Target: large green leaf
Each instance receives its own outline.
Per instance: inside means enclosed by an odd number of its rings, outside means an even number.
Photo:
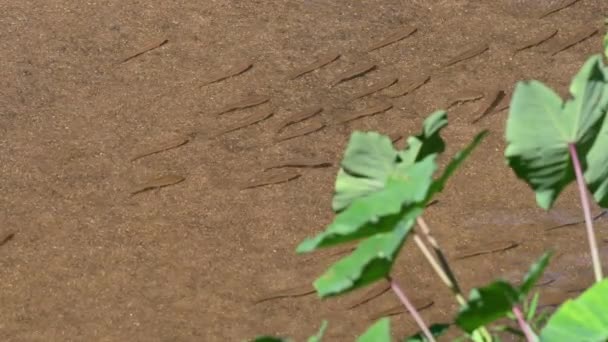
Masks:
[[[517,302],[519,295],[518,291],[510,283],[500,280],[498,280],[485,287],[473,289],[470,294],[467,304],[462,307],[456,319],[456,323],[466,332],[471,333],[479,327],[490,323],[496,320],[504,317],[511,311],[513,304]]]
[[[482,326],[504,317],[512,310],[512,307],[525,299],[543,273],[548,264],[551,255],[551,251],[542,255],[530,268],[519,287],[515,287],[507,282],[502,280],[498,280],[485,287],[473,289],[470,294],[467,304],[461,308],[459,313],[456,319],[456,323],[464,330],[469,333]]]
[[[385,278],[389,274],[396,257],[413,225],[413,220],[400,221],[396,226],[394,230],[384,233],[377,234],[361,242],[353,253],[343,258],[330,267],[325,273],[314,282],[314,286],[319,296],[323,298],[340,294],[368,285],[380,279]]]
[[[386,180],[386,188],[361,198],[356,199],[347,209],[337,214],[334,220],[324,231],[313,238],[306,239],[297,248],[298,253],[310,252],[316,249],[363,238],[379,233],[392,230],[398,222],[408,218],[415,218],[422,213],[425,199],[432,183],[432,175],[436,169],[435,156],[431,155],[422,161],[412,165],[398,165],[396,171]]]
[[[574,178],[568,147],[570,143],[576,144],[578,150],[584,154],[591,149],[602,123],[608,103],[608,89],[606,85],[606,75],[600,55],[590,58],[571,82],[570,91],[572,98],[565,102],[553,91],[537,81],[519,82],[516,86],[510,108],[506,131],[507,147],[505,154],[509,164],[519,178],[523,179],[534,189],[539,206],[546,209],[550,208],[559,194]]]
[[[357,342],[391,342],[390,327],[390,319],[386,318],[382,318],[374,323],[366,332],[357,339]]]
[[[432,154],[442,153],[445,147],[439,135],[439,130],[447,125],[446,113],[441,110],[430,115],[423,124],[423,131],[420,135],[407,139],[410,145],[406,151],[397,152],[388,137],[375,132],[361,132],[357,131],[352,134],[347,147],[337,176],[332,207],[334,211],[339,212],[345,209],[356,199],[367,196],[384,188],[389,178],[396,176],[404,169]]]
[[[549,320],[540,335],[541,341],[553,342],[570,341],[593,342],[603,342],[608,341],[608,278],[589,288],[575,300],[568,300],[557,310]]]

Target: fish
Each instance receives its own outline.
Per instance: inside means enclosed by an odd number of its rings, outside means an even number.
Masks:
[[[168,186],[174,185],[182,182],[186,179],[179,175],[174,174],[165,175],[160,177],[149,180],[139,185],[133,190],[131,192],[132,196],[146,191],[154,189],[159,189]]]
[[[406,26],[394,31],[390,34],[384,38],[377,42],[371,45],[367,50],[367,52],[371,52],[397,42],[406,38],[413,34],[417,31],[416,27]]]
[[[253,304],[258,304],[267,301],[275,299],[285,298],[292,297],[299,297],[309,295],[315,293],[316,291],[312,284],[306,284],[293,287],[285,289],[276,290],[261,296],[253,301]]]
[[[11,230],[6,231],[0,232],[0,246],[2,246],[14,238],[15,234],[15,232]]]
[[[486,101],[481,105],[482,110],[479,113],[470,123],[475,123],[479,121],[484,118],[487,114],[491,113],[494,108],[496,108],[499,103],[501,103],[502,99],[506,96],[505,92],[501,89],[495,89],[490,92],[488,97]]]
[[[560,4],[556,5],[542,12],[538,15],[538,19],[542,19],[552,14],[562,10],[573,5],[579,1],[581,0],[568,0]]]
[[[398,315],[406,312],[406,308],[402,304],[398,304],[390,307],[390,308],[382,310],[370,316],[369,321],[376,321],[381,318]],[[431,298],[425,297],[420,298],[413,299],[413,306],[419,311],[421,311],[432,306],[434,302]]]
[[[275,136],[275,142],[280,142],[292,139],[298,137],[306,135],[319,131],[325,127],[325,125],[323,122],[316,120],[318,121],[313,121],[307,125],[301,128],[279,135]]]
[[[220,131],[216,136],[218,136],[238,130],[265,120],[272,116],[275,113],[271,110],[267,111],[252,114],[241,120],[228,126]]]
[[[217,116],[238,110],[253,107],[270,101],[270,97],[263,95],[251,95],[236,101],[228,104],[222,107],[215,112],[216,117]]]
[[[552,57],[553,56],[591,37],[599,32],[599,29],[596,27],[588,27],[581,30],[568,39],[554,47],[549,53]]]
[[[362,305],[380,296],[390,290],[391,287],[389,282],[383,281],[384,282],[379,282],[375,284],[364,294],[354,301],[348,303],[345,307],[345,309],[350,310]]]
[[[480,246],[467,249],[469,250],[462,251],[456,254],[454,258],[456,260],[460,260],[476,256],[488,254],[505,251],[511,249],[518,247],[520,243],[516,241],[509,240],[507,241],[499,241],[484,243]]]
[[[133,54],[126,58],[122,59],[120,63],[125,63],[148,52],[155,49],[159,48],[168,43],[170,41],[167,39],[162,39],[164,40],[154,42],[145,48],[141,49],[140,51]]]
[[[294,114],[290,116],[277,125],[275,131],[278,133],[288,126],[297,123],[301,122],[310,118],[317,115],[323,111],[323,107],[316,106]]]
[[[463,61],[470,59],[479,55],[490,49],[489,48],[489,44],[485,42],[481,42],[474,45],[468,49],[463,51],[450,59],[442,65],[443,68],[448,67]]]
[[[364,75],[373,70],[377,68],[376,64],[372,62],[365,62],[357,65],[339,74],[331,84],[332,87],[337,85],[341,83]]]
[[[384,112],[388,111],[393,107],[392,103],[383,103],[378,105],[370,107],[360,111],[354,112],[339,119],[338,123],[341,124],[365,117],[370,116]]]
[[[191,139],[187,136],[179,136],[168,140],[161,143],[156,146],[135,154],[131,159],[131,163],[132,162],[145,157],[162,152],[182,146],[188,143]]]
[[[252,61],[248,60],[240,60],[231,65],[224,71],[219,72],[214,75],[210,76],[208,80],[203,82],[202,86],[204,86],[219,82],[227,79],[233,77],[237,76],[244,73],[254,67]]]
[[[398,78],[394,77],[390,77],[383,79],[372,85],[366,88],[352,96],[349,100],[349,102],[359,99],[377,92],[387,88],[393,85],[398,82]]]
[[[308,168],[327,167],[332,165],[332,162],[326,159],[322,158],[307,158],[299,157],[301,158],[296,158],[284,160],[279,162],[275,162],[267,165],[262,168],[265,170],[283,168],[293,167],[302,168]]]
[[[299,172],[291,170],[285,170],[281,172],[270,172],[266,171],[259,175],[253,180],[245,184],[241,188],[242,190],[251,189],[271,185],[289,182],[289,181],[294,180],[300,177],[301,175]]]
[[[457,105],[468,102],[478,100],[484,97],[484,93],[478,90],[475,90],[465,89],[454,96],[447,105],[446,108],[448,109],[456,105]]]
[[[388,95],[389,97],[394,98],[404,96],[426,84],[431,78],[430,74],[424,73],[415,77],[408,82],[403,82],[403,85],[399,86],[402,82],[400,80],[397,86],[399,89],[393,93]]]
[[[305,66],[298,69],[289,74],[287,78],[291,80],[295,79],[303,75],[311,72],[315,70],[323,67],[335,61],[341,57],[341,53],[333,51],[331,51],[317,58],[317,61]]]
[[[531,39],[520,44],[514,49],[514,53],[516,53],[539,45],[547,41],[553,37],[558,33],[558,29],[549,29],[549,30],[541,32]]]

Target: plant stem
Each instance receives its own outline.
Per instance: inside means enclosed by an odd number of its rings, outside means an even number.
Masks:
[[[587,233],[592,259],[593,266],[596,282],[600,282],[603,278],[601,262],[599,256],[598,248],[594,231],[587,191],[581,166],[575,144],[569,143],[569,149],[575,172],[585,220]]]
[[[451,280],[446,273],[435,259],[418,234],[414,232],[414,240],[418,247],[426,258],[429,263],[442,281],[454,294],[458,302],[461,306],[466,304],[466,301],[462,295],[459,290]]]
[[[525,320],[521,311],[518,306],[513,306],[512,311],[516,317],[519,325],[521,328],[528,342],[534,342],[538,341],[538,338]]]
[[[462,306],[466,305],[466,300],[463,295],[455,277],[436,239],[431,235],[429,226],[426,223],[421,216],[416,220],[420,229],[433,248],[436,255],[439,260],[439,264],[434,258],[418,234],[414,232],[414,240],[417,245],[427,260],[439,277],[444,283],[454,294],[458,303]],[[492,341],[491,336],[486,327],[479,327],[479,332],[486,341]]]
[[[429,342],[436,342],[432,334],[415,307],[408,299],[397,283],[390,276],[386,279],[389,281],[391,288],[414,319],[418,325],[424,335]]]

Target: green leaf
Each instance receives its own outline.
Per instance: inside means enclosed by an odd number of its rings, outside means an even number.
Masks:
[[[435,338],[439,337],[448,331],[450,324],[445,324],[441,323],[443,324],[434,324],[429,327],[429,329],[431,333]],[[422,332],[418,332],[418,333],[409,337],[404,340],[404,342],[427,342],[428,340],[424,335]]]
[[[357,339],[357,342],[391,342],[390,329],[390,319],[386,318],[382,318],[374,323],[366,332]]]
[[[407,140],[407,148],[404,150],[397,153],[404,164],[409,165],[421,160],[432,154],[436,155],[444,152],[445,148],[445,143],[441,137],[440,132],[448,123],[446,111],[441,110],[433,112],[423,123],[423,131],[419,134],[415,136],[410,136]]]
[[[541,341],[578,341],[601,342],[608,340],[608,278],[594,285],[588,289],[576,299],[567,301],[562,305],[558,309],[549,320],[540,335]]]
[[[525,298],[532,289],[536,283],[542,276],[547,266],[552,255],[552,252],[546,252],[532,265],[530,269],[525,276],[521,285],[518,290],[520,294],[519,299],[520,301],[525,299]]]
[[[466,147],[455,155],[447,166],[441,176],[433,183],[431,192],[429,194],[429,199],[434,194],[442,191],[446,183],[449,178],[456,170],[468,157],[477,146],[485,137],[490,131],[484,130],[476,135],[471,143]]]
[[[605,57],[608,59],[608,31],[605,35],[603,40],[604,52]],[[608,23],[607,24],[608,26]]]
[[[290,342],[290,340],[276,337],[268,336],[258,336],[260,337],[256,337],[252,342]]]
[[[565,102],[553,91],[537,81],[519,82],[516,86],[510,108],[506,131],[507,147],[505,153],[508,162],[518,177],[526,181],[536,193],[537,204],[545,209],[550,209],[559,194],[574,178],[568,147],[570,143],[576,144],[578,150],[584,155],[590,150],[597,136],[608,105],[608,87],[606,87],[606,74],[600,55],[590,57],[570,84],[570,91],[572,98]]]
[[[392,143],[388,137],[375,132],[362,132],[356,131],[352,134],[347,147],[337,176],[334,196],[332,202],[332,208],[335,212],[339,212],[350,206],[355,199],[361,198],[386,188],[389,178],[400,177],[401,171],[432,154],[443,152],[445,145],[439,134],[440,129],[447,125],[446,113],[441,110],[430,115],[423,124],[423,132],[417,136],[408,138],[409,146],[407,150],[399,152],[395,150]]]
[[[354,200],[368,195],[384,188],[387,181],[397,166],[397,152],[394,148],[389,138],[376,132],[363,132],[355,131],[352,134],[346,149],[336,181],[334,197],[332,203],[333,210],[338,212],[349,206]]]
[[[413,220],[399,222],[394,230],[389,232],[377,234],[361,242],[353,253],[343,258],[330,267],[325,273],[314,282],[314,286],[319,296],[323,298],[339,294],[368,285],[378,280],[386,277],[390,272],[392,266],[397,255],[413,225]]]
[[[502,280],[498,280],[485,287],[473,289],[470,294],[467,304],[461,308],[456,319],[457,325],[461,327],[465,332],[470,333],[479,327],[485,325],[505,316],[517,302],[519,295],[518,291],[510,284]]]
[[[327,328],[328,323],[327,320],[323,320],[323,321],[319,330],[316,334],[310,337],[309,336],[308,342],[321,342],[322,340],[322,338]]]
[[[382,232],[387,232],[393,229],[397,223],[406,219],[413,219],[422,213],[425,199],[432,183],[432,175],[436,169],[435,156],[430,156],[424,160],[410,166],[400,165],[395,169],[399,170],[386,181],[386,188],[362,198],[358,198],[345,210],[339,213],[325,231],[312,238],[306,239],[297,248],[297,253],[305,253],[320,248],[360,239]]]
[[[536,291],[533,296],[529,306],[526,311],[526,321],[529,322],[533,322],[536,311],[537,310],[540,296],[539,297],[540,292]]]

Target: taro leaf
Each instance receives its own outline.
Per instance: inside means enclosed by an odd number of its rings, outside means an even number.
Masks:
[[[316,249],[354,240],[361,239],[375,234],[392,230],[398,222],[412,220],[422,213],[425,199],[432,183],[432,175],[436,169],[435,156],[433,155],[413,165],[399,165],[395,168],[395,172],[386,180],[386,188],[364,197],[356,199],[351,205],[337,215],[334,220],[324,231],[313,238],[306,239],[297,248],[297,253],[303,253],[312,251]]]
[[[593,194],[595,200],[600,206],[604,208],[608,207],[608,122],[608,118],[605,117],[599,133],[591,149],[587,154],[586,158],[586,162],[588,166],[584,174],[585,181]],[[605,88],[608,89],[608,83]]]
[[[353,253],[343,258],[330,267],[325,273],[314,282],[314,286],[320,298],[337,295],[358,288],[368,285],[378,280],[386,277],[389,273],[396,257],[413,225],[413,219],[406,221],[402,221],[397,225],[395,229],[389,232],[377,234],[361,242]]]
[[[276,337],[268,336],[259,336],[261,337],[257,337],[251,342],[290,342],[290,340]]]
[[[390,327],[390,319],[386,318],[382,318],[374,323],[364,334],[357,338],[357,342],[391,342]]]
[[[552,255],[552,252],[547,252],[542,255],[540,259],[535,262],[525,276],[522,283],[519,287],[520,296],[519,299],[524,300],[527,295],[532,289],[538,280],[540,279],[546,268]]]
[[[608,59],[608,32],[607,32],[604,37],[603,43],[604,49],[604,54],[607,59]],[[606,22],[607,27],[608,29],[608,18]]]
[[[431,333],[435,338],[439,337],[448,331],[450,324],[434,324],[429,327],[429,329]],[[427,342],[428,340],[424,335],[422,332],[418,332],[418,333],[405,339],[404,341],[407,342]]]
[[[608,340],[608,280],[607,278],[589,288],[577,298],[568,300],[562,305],[558,309],[548,321],[546,325],[542,330],[540,334],[541,341],[576,341],[603,342]]]
[[[587,61],[573,80],[570,87],[570,92],[573,98],[564,103],[554,91],[537,81],[519,82],[516,86],[510,108],[506,131],[507,147],[505,153],[508,162],[518,177],[526,181],[536,193],[537,204],[545,209],[550,209],[558,195],[574,178],[568,145],[573,142],[584,156],[592,147],[603,120],[608,102],[608,87],[606,87],[606,76],[601,58],[598,54]]]
[[[519,287],[514,287],[510,284],[502,280],[496,281],[485,287],[473,289],[470,294],[468,302],[461,310],[456,320],[457,324],[464,330],[469,333],[481,326],[491,323],[496,320],[504,317],[511,311],[513,306],[525,299],[543,273],[547,266],[552,253],[548,252],[542,255],[530,268]]]
[[[361,132],[357,131],[352,134],[347,147],[337,176],[334,195],[332,203],[332,207],[335,212],[340,212],[349,206],[355,199],[367,196],[386,187],[386,183],[390,177],[400,173],[399,166],[409,166],[418,161],[425,159],[428,155],[443,152],[445,145],[439,135],[440,129],[447,125],[446,113],[441,110],[430,115],[423,124],[423,131],[419,136],[409,138],[410,147],[406,151],[397,152],[394,148],[392,143],[388,137],[375,132]]]
[[[439,154],[444,152],[445,148],[445,143],[440,135],[440,130],[448,125],[447,114],[444,110],[439,110],[429,115],[423,124],[423,132],[416,136],[410,136],[407,140],[407,147],[405,150],[397,152],[402,162],[409,165],[421,160],[432,154]]]
[[[434,194],[442,191],[446,183],[449,178],[456,170],[468,157],[477,146],[489,132],[485,130],[476,135],[471,143],[466,147],[455,155],[450,162],[445,168],[442,174],[438,179],[434,181],[431,192],[429,194],[429,200]]]
[[[327,328],[328,323],[327,320],[324,320],[321,325],[318,332],[314,335],[310,337],[309,336],[308,342],[321,342],[322,340],[322,338]]]
[[[517,302],[519,295],[518,291],[510,284],[502,280],[498,280],[485,287],[473,289],[469,295],[469,299],[466,305],[462,307],[456,319],[456,324],[469,334],[479,327],[490,323],[507,315],[511,310],[513,305]]]

